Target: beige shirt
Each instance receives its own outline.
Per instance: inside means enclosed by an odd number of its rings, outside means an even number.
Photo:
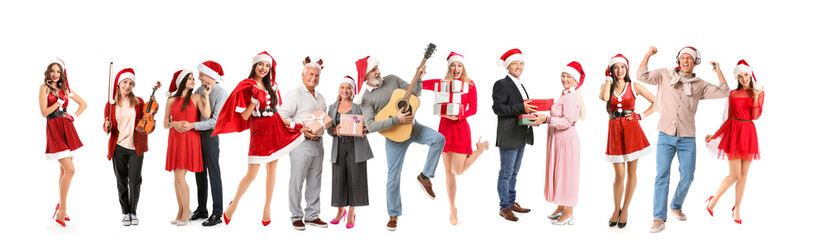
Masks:
[[[125,106],[125,107],[116,106],[116,118],[117,126],[119,133],[117,144],[127,149],[135,150],[133,138],[133,134],[135,125],[135,114],[136,116],[135,108]]]
[[[724,82],[717,86],[696,77],[694,73],[687,76],[679,70],[664,68],[648,71],[647,66],[642,66],[638,69],[637,78],[640,82],[658,86],[654,110],[660,113],[660,119],[657,127],[659,131],[672,136],[683,137],[695,137],[695,116],[699,100],[710,99],[724,98],[729,96],[729,86]],[[686,94],[683,86],[684,82],[690,82],[690,94]],[[689,81],[678,81],[674,86],[670,83],[679,78],[683,78]]]

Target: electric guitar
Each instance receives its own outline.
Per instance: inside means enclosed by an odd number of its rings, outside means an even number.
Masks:
[[[401,89],[400,88],[393,91],[391,98],[387,105],[383,107],[375,117],[375,121],[382,121],[396,116],[400,113],[406,113],[413,114],[420,104],[418,97],[414,96],[412,93],[417,82],[420,78],[420,73],[418,69],[416,72],[407,90]],[[411,135],[413,124],[411,123],[403,123],[395,125],[388,129],[379,131],[380,134],[393,141],[398,142],[402,142],[408,139]],[[432,55],[435,51],[436,45],[430,43],[425,50],[424,56],[418,68],[419,69],[423,68],[426,62]]]

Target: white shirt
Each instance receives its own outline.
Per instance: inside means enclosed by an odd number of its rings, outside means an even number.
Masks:
[[[526,91],[523,86],[521,80],[520,80],[512,75],[510,74],[508,74],[509,77],[513,82],[519,90],[524,100],[530,99],[529,98]]]

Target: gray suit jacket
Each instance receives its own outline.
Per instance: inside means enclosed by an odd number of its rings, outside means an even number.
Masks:
[[[332,134],[333,130],[340,122],[340,114],[337,115],[338,107],[339,103],[338,102],[331,104],[328,108],[328,115],[334,119],[334,124],[326,130],[333,138],[331,156],[331,162],[336,163],[338,154],[339,136]],[[368,138],[364,137],[355,137],[354,142],[354,150],[355,162],[364,162],[374,157],[372,150],[368,142]],[[362,115],[362,110],[360,106],[354,103],[351,110],[348,114]]]

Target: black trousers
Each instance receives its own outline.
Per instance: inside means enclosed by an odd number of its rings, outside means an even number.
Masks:
[[[143,156],[138,156],[135,150],[131,150],[118,145],[116,145],[112,159],[113,168],[117,182],[117,185],[122,214],[136,214],[137,205],[139,200],[140,188],[142,181],[142,176],[141,176],[143,161]]]
[[[354,142],[340,142],[338,149],[337,162],[332,164],[332,193],[331,206],[335,207],[356,206],[369,206],[367,176],[367,169],[366,162],[355,162],[354,146]]]
[[[207,211],[207,202],[209,182],[211,183],[211,191],[213,202],[213,206],[212,215],[220,216],[223,212],[223,206],[221,173],[219,163],[219,137],[217,136],[212,137],[211,135],[214,130],[200,131],[201,143],[201,147],[203,162],[203,171],[195,174],[198,193],[198,206],[196,211]]]

